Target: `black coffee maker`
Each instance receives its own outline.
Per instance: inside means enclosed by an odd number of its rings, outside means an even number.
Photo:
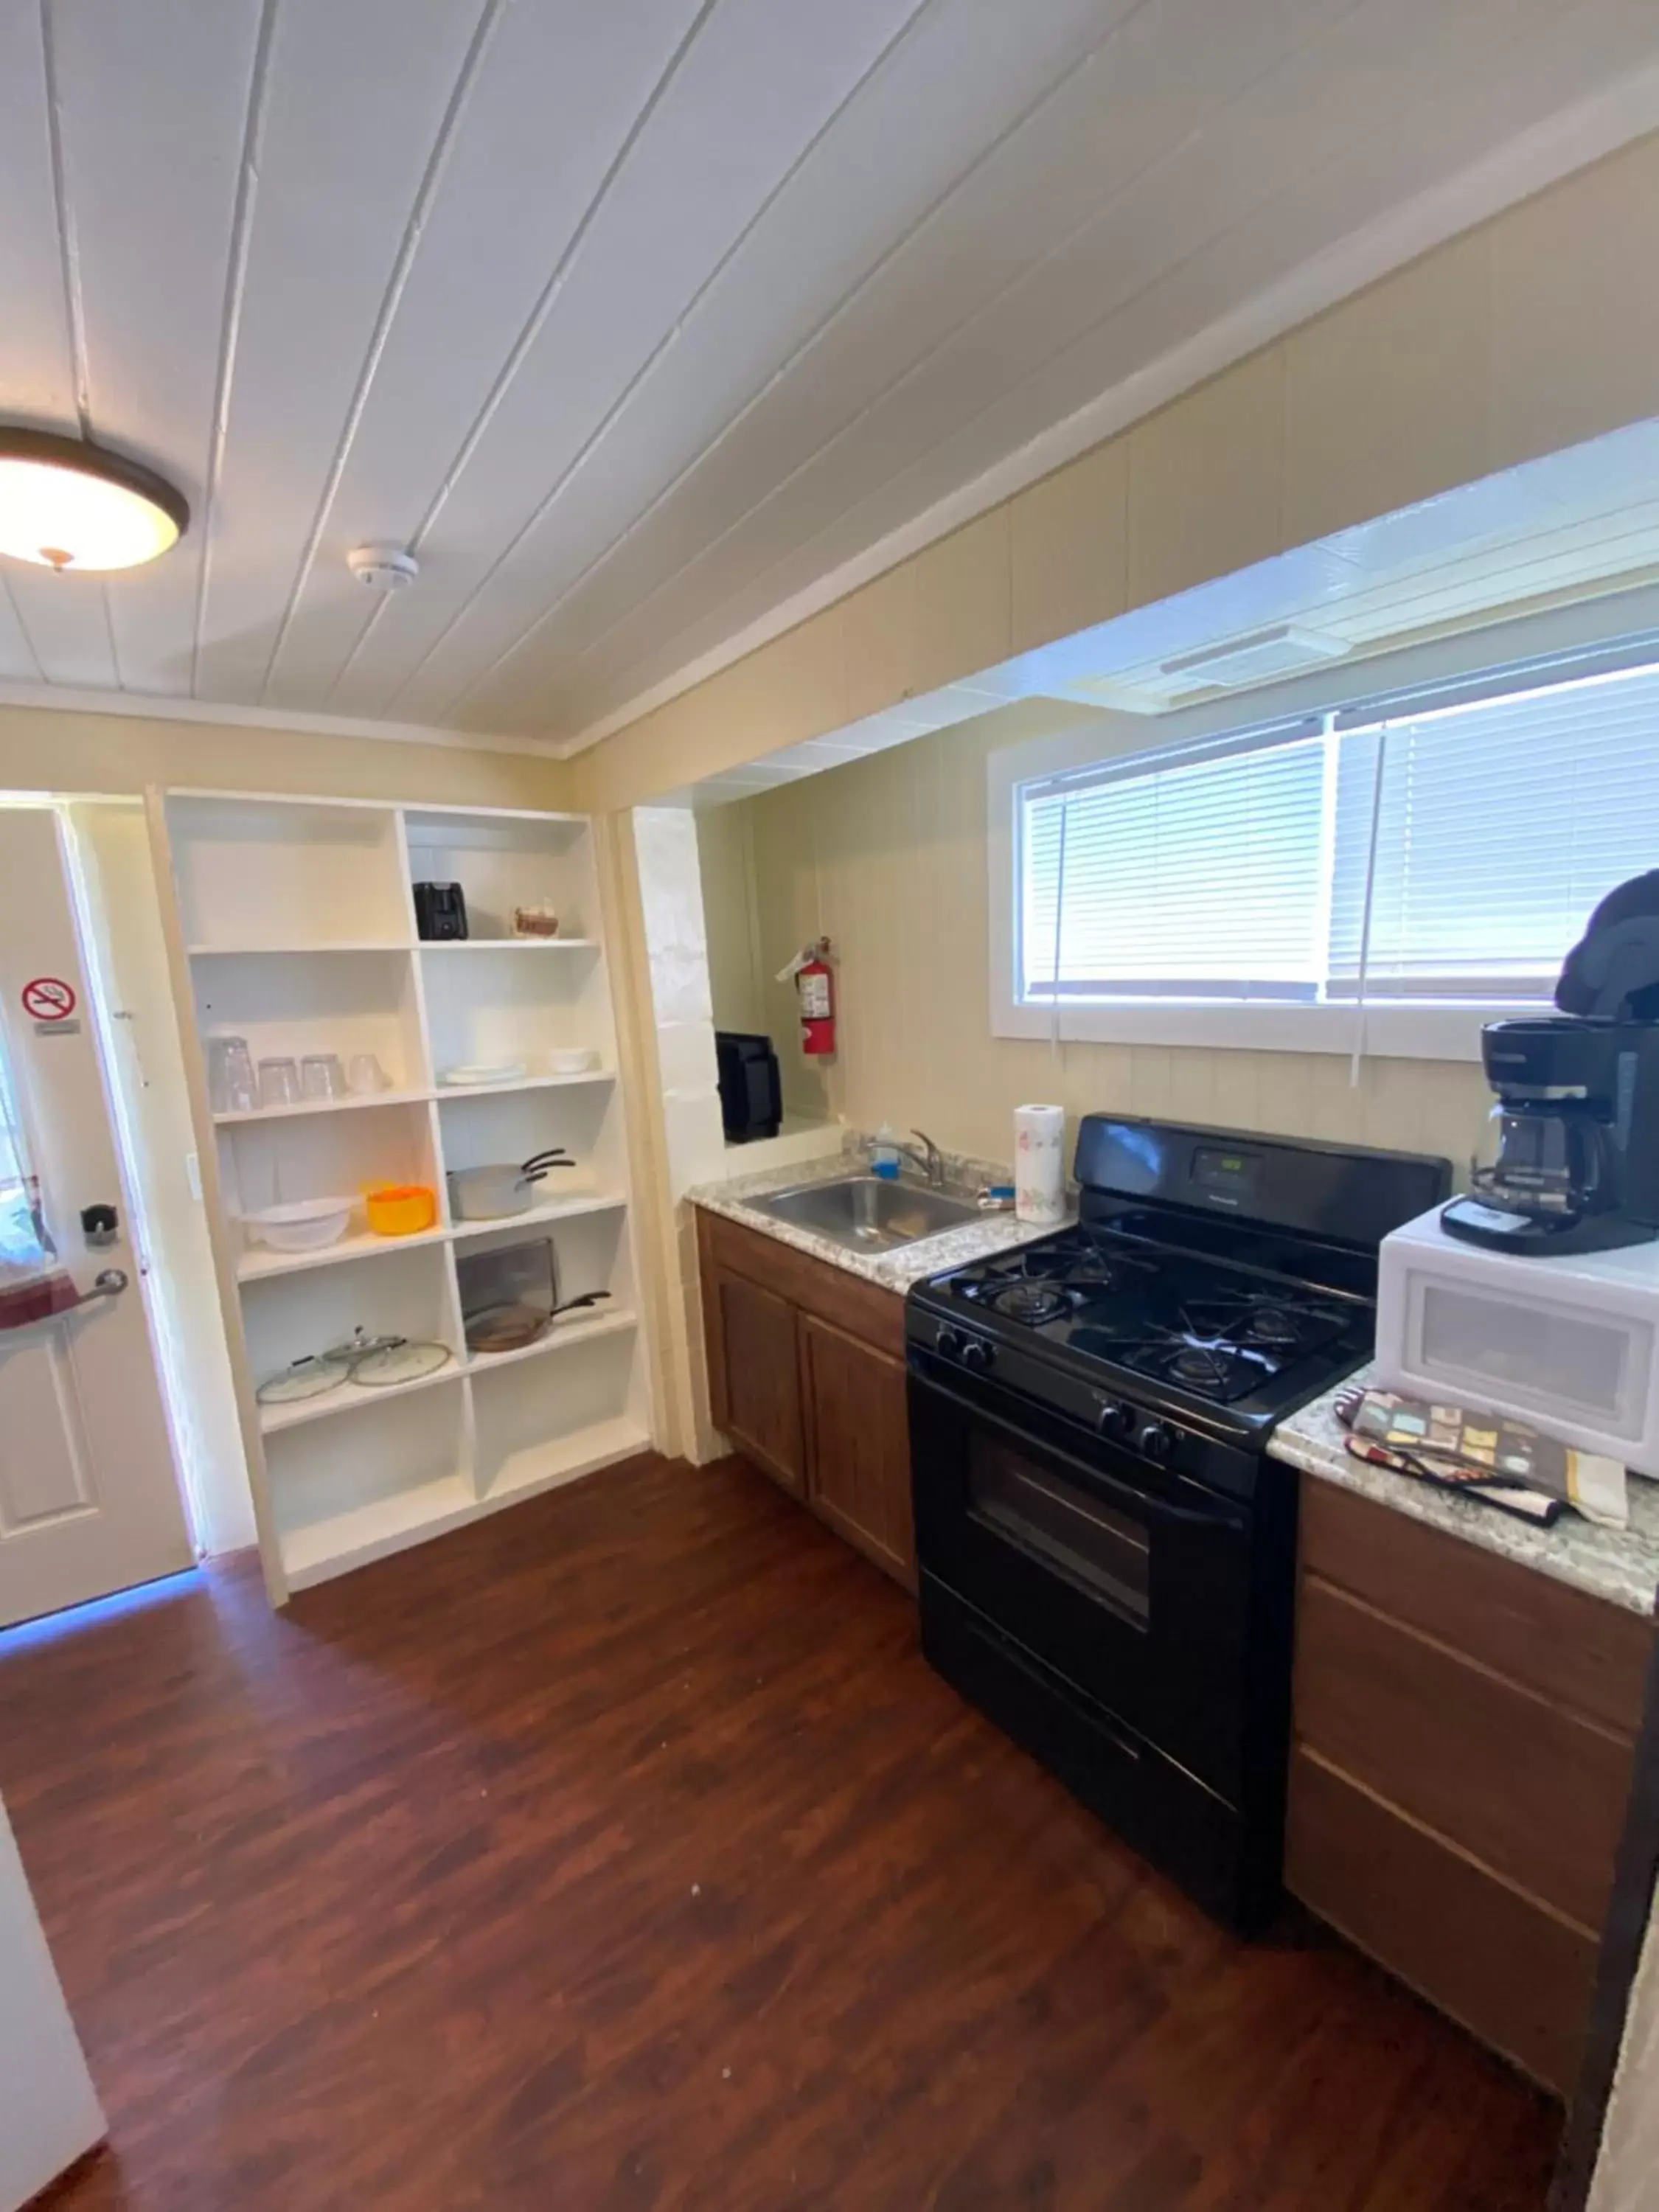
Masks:
[[[1659,870],[1626,882],[1601,902],[1565,964],[1554,993],[1558,1015],[1499,1020],[1482,1030],[1482,1062],[1498,1101],[1499,1144],[1496,1163],[1474,1173],[1471,1194],[1449,1201],[1441,1215],[1447,1233],[1488,1249],[1538,1255],[1584,1254],[1643,1243],[1659,1237]]]

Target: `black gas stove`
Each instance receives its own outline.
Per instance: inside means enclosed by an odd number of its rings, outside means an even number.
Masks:
[[[1066,1360],[1089,1363],[1092,1372],[1111,1369],[1127,1392],[1178,1407],[1234,1407],[1239,1422],[1251,1426],[1279,1418],[1288,1404],[1324,1387],[1363,1357],[1372,1331],[1371,1282],[1342,1255],[1325,1255],[1324,1273],[1346,1278],[1345,1287],[1231,1262],[1208,1249],[1185,1249],[1174,1224],[1154,1224],[1141,1207],[1079,1224],[1036,1243],[940,1278],[928,1287],[985,1332],[1018,1331]],[[1286,1266],[1307,1256],[1285,1252]]]
[[[1079,1220],[1073,1227],[917,1285],[908,1302],[913,1472],[924,1648],[939,1668],[1217,1914],[1242,1928],[1256,1924],[1277,1895],[1287,1725],[1294,1540],[1295,1478],[1264,1455],[1274,1425],[1359,1364],[1372,1350],[1377,1243],[1446,1194],[1450,1171],[1441,1160],[1093,1115],[1079,1130]]]

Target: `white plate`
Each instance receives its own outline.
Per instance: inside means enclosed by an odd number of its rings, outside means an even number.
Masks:
[[[527,1072],[525,1062],[455,1066],[440,1073],[440,1083],[448,1085],[468,1086],[509,1083],[523,1079]]]

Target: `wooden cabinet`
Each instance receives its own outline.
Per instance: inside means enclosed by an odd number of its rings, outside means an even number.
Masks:
[[[781,1297],[737,1274],[721,1274],[714,1284],[722,1351],[714,1398],[716,1419],[739,1448],[797,1496],[805,1494],[807,1483],[796,1350],[796,1311]]]
[[[1565,2095],[1576,2078],[1625,1808],[1653,1627],[1636,1616],[1332,1485],[1304,1476],[1286,1885],[1320,1916],[1534,2076]]]
[[[722,1218],[699,1212],[698,1226],[703,1314],[714,1418],[738,1449],[807,1504],[824,1522],[908,1588],[915,1583],[902,1297]]]
[[[804,1414],[809,1450],[810,1500],[823,1519],[903,1582],[914,1579],[914,1554],[905,1368],[902,1361],[809,1314],[801,1313],[799,1322]]]

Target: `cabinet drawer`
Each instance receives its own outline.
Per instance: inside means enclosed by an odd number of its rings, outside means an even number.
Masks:
[[[807,1313],[814,1314],[896,1358],[905,1357],[903,1297],[722,1217],[698,1210],[699,1237],[702,1265],[743,1275]]]
[[[1286,1845],[1286,1887],[1310,1908],[1478,2037],[1563,2096],[1572,2094],[1589,2009],[1598,1950],[1595,1942],[1383,1804],[1303,1748],[1291,1764]]]
[[[1630,1745],[1427,1640],[1306,1572],[1300,1586],[1295,1685],[1296,1735],[1301,1743],[1588,1931],[1599,1930],[1605,1915],[1631,1776]]]
[[[1504,1677],[1589,1720],[1634,1737],[1639,1724],[1654,1626],[1626,1611],[1315,1476],[1302,1477],[1300,1555],[1304,1567],[1394,1618],[1473,1657]]]

